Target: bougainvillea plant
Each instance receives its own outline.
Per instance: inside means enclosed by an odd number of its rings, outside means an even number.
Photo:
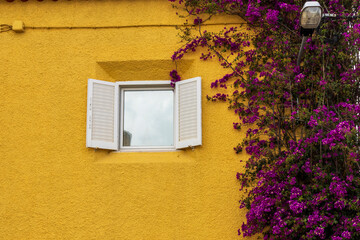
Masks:
[[[306,1],[296,0],[170,0],[181,16],[190,20],[182,27],[181,37],[186,44],[174,53],[172,59],[176,61],[201,49],[200,58],[205,61],[215,59],[228,73],[221,78],[214,80],[209,87],[219,89],[219,93],[207,98],[212,101],[227,101],[228,105],[239,117],[239,121],[232,124],[234,129],[246,132],[246,137],[234,149],[237,154],[245,150],[250,157],[246,162],[244,170],[237,174],[242,189],[246,189],[244,197],[240,202],[240,208],[247,208],[246,221],[238,231],[241,236],[250,236],[262,233],[263,239],[327,239],[331,240],[352,239],[360,239],[360,140],[359,131],[360,117],[359,94],[360,70],[359,54],[360,48],[360,25],[359,16],[360,4],[358,0],[324,0],[320,1],[325,13],[337,14],[335,18],[323,18],[321,24],[314,34],[307,39],[301,65],[296,64],[301,41],[299,26],[300,10]],[[218,14],[238,16],[245,24],[227,27],[218,32],[206,31],[204,26],[208,20]],[[174,69],[170,74],[174,82],[180,80],[179,74]]]

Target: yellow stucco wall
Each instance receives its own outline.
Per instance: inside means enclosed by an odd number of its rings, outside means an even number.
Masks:
[[[243,137],[232,128],[232,123],[237,117],[224,104],[207,102],[204,96],[214,94],[209,83],[222,75],[216,61],[204,63],[191,56],[179,63],[179,71],[184,78],[202,76],[203,145],[194,150],[148,153],[119,153],[85,148],[87,79],[92,78],[110,81],[133,80],[168,80],[168,72],[175,67],[169,58],[180,45],[176,28],[160,26],[134,27],[141,25],[182,24],[167,0],[151,1],[111,0],[40,2],[32,0],[26,3],[17,0],[11,3],[0,1],[0,24],[11,24],[16,20],[22,20],[27,28],[24,33],[0,32],[1,59],[0,70],[0,124],[2,128],[0,132],[0,239],[197,239],[239,239],[237,231],[244,219],[244,213],[239,210],[240,193],[235,175],[241,168],[240,159],[246,157],[237,155],[231,150]],[[115,29],[30,29],[35,27],[76,26],[129,26]],[[235,22],[239,19],[217,18],[215,22]],[[224,27],[220,24],[214,28]]]

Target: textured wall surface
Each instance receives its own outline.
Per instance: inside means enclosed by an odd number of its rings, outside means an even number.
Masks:
[[[184,78],[202,76],[203,146],[188,150],[165,152],[119,153],[85,148],[87,78],[111,81],[132,80],[169,80],[168,73],[175,67],[170,58],[174,50],[181,46],[175,27],[155,26],[163,24],[180,24],[182,20],[175,15],[175,11],[167,1],[117,1],[113,0],[93,1],[23,1],[17,0],[11,3],[4,1],[0,2],[0,24],[11,24],[16,20],[24,21],[26,28],[24,33],[0,32],[1,57],[0,72],[0,124],[2,128],[0,132],[0,239],[182,239],[238,239],[237,230],[243,222],[245,213],[239,209],[240,194],[236,174],[241,168],[240,159],[246,159],[244,155],[237,155],[231,150],[241,139],[242,135],[232,129],[232,123],[237,117],[224,104],[207,102],[205,96],[217,93],[210,89],[210,82],[222,75],[216,61],[205,63],[198,60],[194,54],[178,64],[179,71]],[[30,27],[60,27],[65,26],[128,26],[123,28],[97,29],[34,29]],[[220,28],[222,22],[240,21],[236,19],[217,18],[219,24],[211,27]],[[134,25],[154,25],[139,27]]]

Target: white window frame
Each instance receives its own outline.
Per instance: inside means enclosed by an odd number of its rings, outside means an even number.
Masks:
[[[154,151],[175,151],[176,149],[175,144],[176,146],[175,134],[176,136],[175,115],[175,90],[171,86],[169,81],[126,81],[122,82],[115,82],[119,88],[119,101],[120,105],[119,118],[120,129],[119,138],[119,152],[133,152]],[[123,146],[124,136],[123,131],[124,133],[124,91],[133,91],[147,91],[145,90],[153,91],[169,90],[173,91],[173,146]]]

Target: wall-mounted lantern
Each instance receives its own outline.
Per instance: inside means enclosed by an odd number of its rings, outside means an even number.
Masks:
[[[304,4],[304,5],[301,11],[300,20],[301,29],[300,31],[301,35],[306,36],[310,36],[319,25],[321,21],[322,17],[323,10],[319,2],[315,1],[309,1]]]
[[[320,24],[321,20],[323,16],[323,10],[319,2],[315,1],[309,1],[304,4],[304,5],[301,11],[300,20],[300,34],[303,36],[301,45],[297,61],[297,66],[300,66],[302,54],[303,54],[304,46],[308,37],[308,36],[312,35],[314,31]]]

